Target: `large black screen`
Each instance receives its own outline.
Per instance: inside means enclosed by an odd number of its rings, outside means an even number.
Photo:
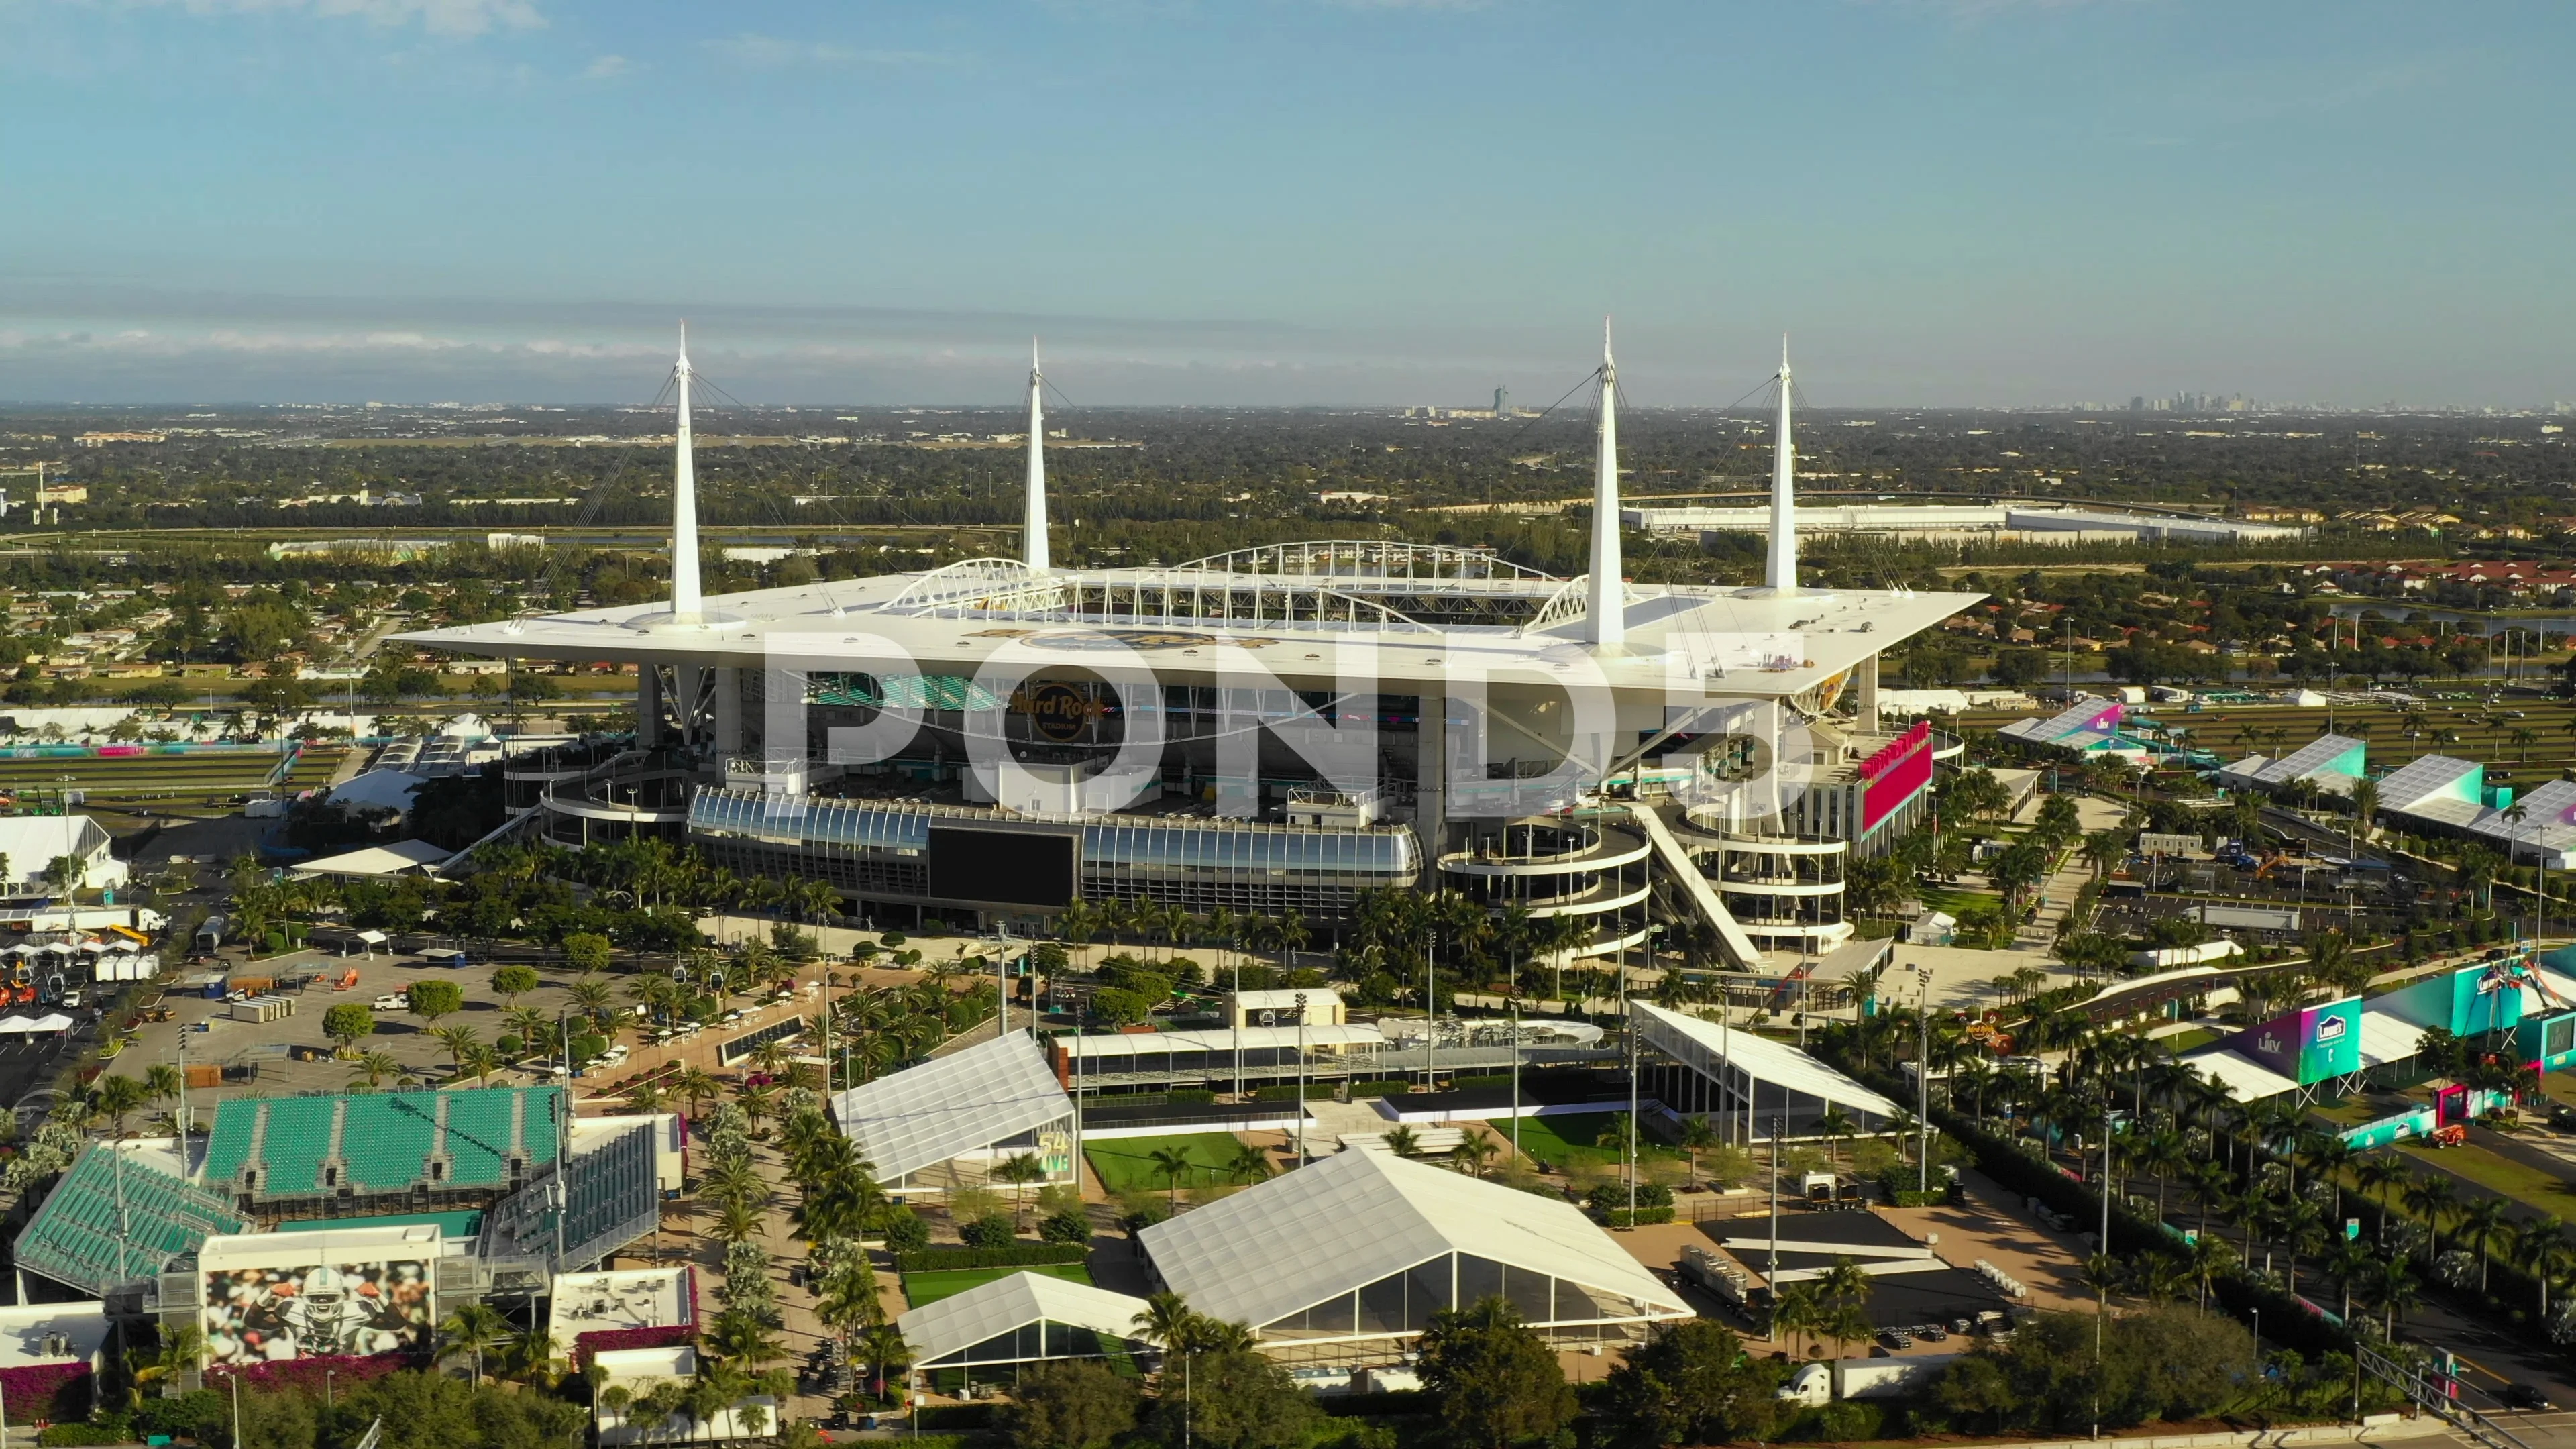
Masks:
[[[946,900],[1041,907],[1065,907],[1078,894],[1076,839],[1073,835],[933,826],[928,833],[928,895]]]

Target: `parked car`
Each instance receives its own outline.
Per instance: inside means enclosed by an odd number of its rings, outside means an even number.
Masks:
[[[1907,1330],[1900,1328],[1889,1328],[1880,1331],[1877,1336],[1880,1343],[1891,1350],[1900,1350],[1911,1346],[1913,1342],[1912,1336]]]
[[[2498,1397],[2507,1409],[2519,1411],[2549,1411],[2555,1406],[2539,1388],[2528,1384],[2514,1383],[2505,1385],[2499,1392]]]
[[[387,994],[378,996],[373,1003],[372,1009],[379,1012],[394,1011],[403,1011],[408,1009],[408,997],[402,994]]]

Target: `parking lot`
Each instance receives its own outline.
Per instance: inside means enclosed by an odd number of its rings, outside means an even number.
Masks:
[[[353,1061],[333,1059],[323,1017],[335,1005],[352,1002],[373,1008],[376,1029],[353,1048],[390,1056],[402,1075],[434,1085],[449,1080],[454,1070],[451,1052],[432,1032],[432,1023],[404,1008],[405,989],[423,979],[452,982],[464,995],[463,1009],[434,1023],[438,1028],[465,1027],[490,1046],[510,1029],[504,1012],[515,1005],[558,1019],[578,1012],[568,987],[578,974],[564,965],[535,964],[541,986],[508,1002],[492,987],[493,966],[439,964],[450,957],[391,954],[380,949],[376,956],[308,950],[229,966],[235,976],[293,977],[322,972],[324,982],[278,993],[294,1005],[292,1013],[264,1023],[231,1019],[232,1004],[173,984],[162,999],[174,1019],[140,1025],[136,1043],[107,1065],[110,1071],[139,1076],[154,1062],[212,1063],[226,1068],[221,1090],[190,1093],[190,1106],[203,1123],[208,1102],[219,1097],[345,1089],[358,1079]],[[604,1081],[625,1075],[640,1045],[621,1039],[611,1059],[589,1074]],[[553,1072],[508,1067],[491,1075],[493,1085],[553,1080]],[[610,973],[617,1010],[631,1009],[627,985],[641,978],[633,973]],[[735,1034],[719,1027],[690,1031],[683,1044],[707,1043]],[[759,1014],[745,1008],[731,1025],[741,1026]],[[344,988],[336,984],[351,971],[356,979]]]

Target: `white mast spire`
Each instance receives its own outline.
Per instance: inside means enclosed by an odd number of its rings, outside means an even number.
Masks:
[[[690,389],[692,371],[686,350],[686,327],[683,321],[675,370],[677,413],[671,549],[671,614],[673,623],[697,623],[703,618],[703,603],[695,489]]]
[[[1604,359],[1599,374],[1598,430],[1594,510],[1587,592],[1587,639],[1594,645],[1617,647],[1624,643],[1624,592],[1620,529],[1616,422],[1615,418],[1616,372],[1611,350],[1610,318],[1604,318]]]
[[[1795,488],[1795,452],[1792,431],[1792,373],[1788,355],[1788,338],[1784,333],[1781,364],[1776,375],[1779,388],[1775,461],[1765,582],[1774,592],[1797,593],[1797,554]]]
[[[1027,475],[1023,539],[1024,559],[1031,571],[1045,573],[1050,567],[1044,450],[1044,417],[1042,407],[1043,378],[1037,339],[1032,340],[1032,368],[1029,377],[1029,405]]]

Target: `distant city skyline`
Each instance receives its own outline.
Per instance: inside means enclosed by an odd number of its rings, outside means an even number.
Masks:
[[[1614,315],[1624,388],[1640,406],[1724,406],[1763,382],[1788,331],[1805,395],[1820,407],[2110,405],[2204,391],[2339,407],[2543,407],[2576,395],[2575,310],[2559,258],[2576,203],[2554,183],[2569,126],[2546,65],[2576,38],[2576,12],[2515,0],[2457,14],[2388,0],[2249,8],[2191,0],[1838,0],[1772,9],[1562,0],[979,0],[938,8],[753,0],[718,11],[609,6],[601,0],[1,0],[0,101],[21,213],[0,241],[0,401],[136,403],[486,399],[555,404],[649,400],[685,315],[700,368],[748,403],[1007,405],[1037,334],[1068,404],[1474,406],[1499,387],[1533,410],[1581,382]]]

